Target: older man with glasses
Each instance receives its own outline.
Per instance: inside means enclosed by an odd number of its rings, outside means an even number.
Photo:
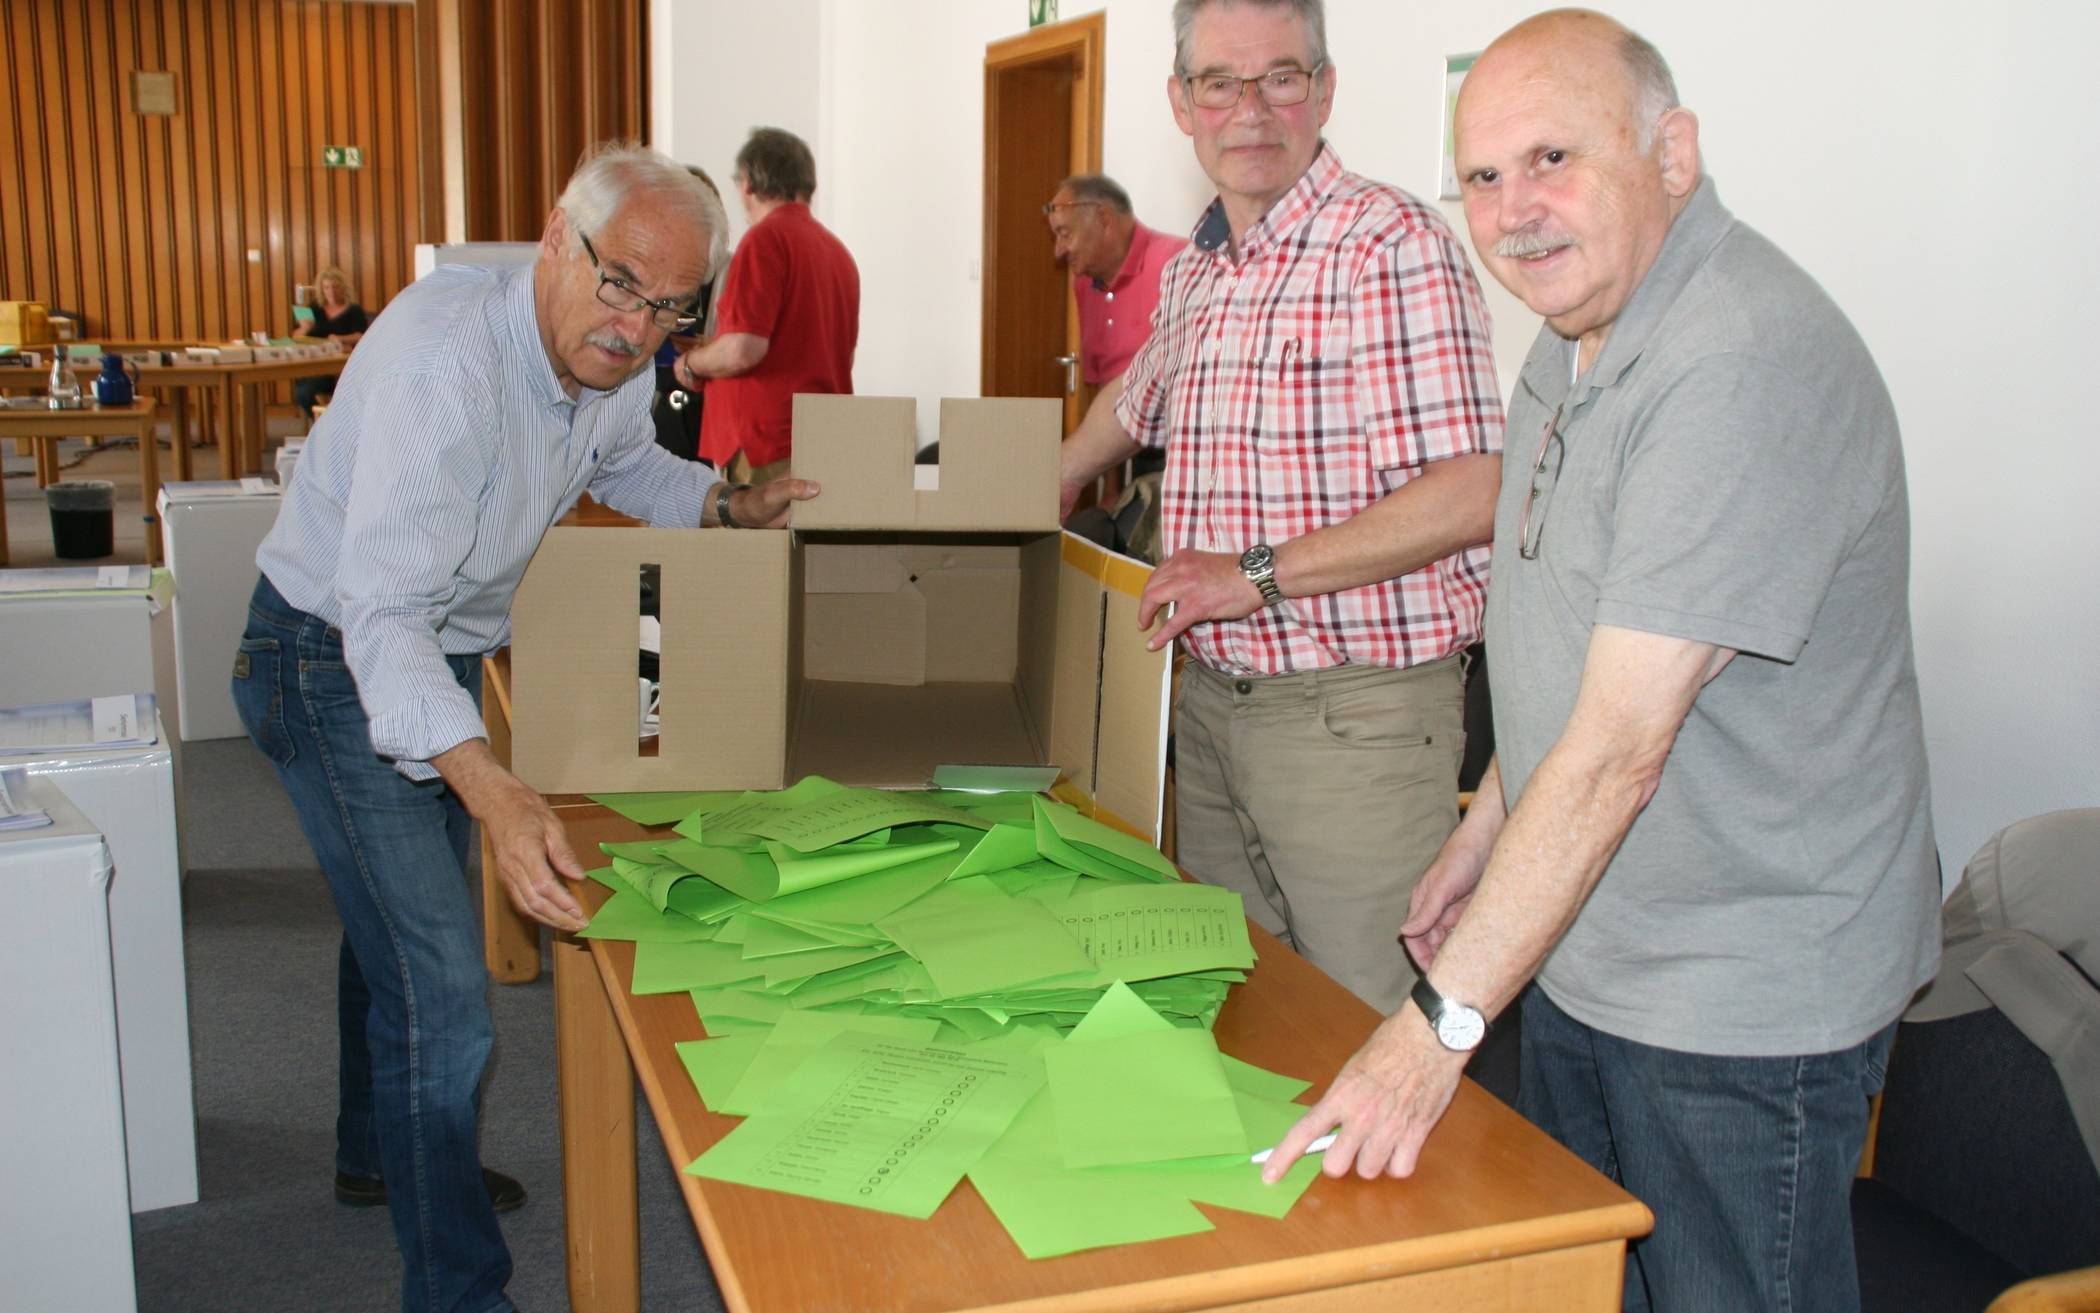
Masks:
[[[1421,883],[1407,935],[1427,973],[1413,1003],[1390,1017],[1269,1160],[1273,1178],[1316,1136],[1339,1126],[1324,1171],[1409,1175],[1484,1023],[1523,993],[1520,1110],[1654,1209],[1655,1232],[1632,1247],[1624,1296],[1627,1309],[1857,1309],[1849,1191],[1897,1017],[1937,963],[1939,891],[1907,601],[1909,531],[1900,435],[1890,397],[1863,341],[1814,279],[1723,207],[1700,159],[1698,126],[1654,46],[1602,14],[1560,10],[1528,20],[1494,41],[1468,74],[1456,111],[1456,161],[1474,246],[1496,277],[1546,320],[1515,388],[1489,613],[1498,754],[1464,823]]]
[[[1142,446],[1165,448],[1161,565],[1142,597],[1141,621],[1173,608],[1152,645],[1181,639],[1194,659],[1183,674],[1177,720],[1178,857],[1196,877],[1241,891],[1250,915],[1371,1004],[1389,1010],[1404,1001],[1415,974],[1395,937],[1414,883],[1454,826],[1464,704],[1460,653],[1479,636],[1502,424],[1486,313],[1462,248],[1437,211],[1403,192],[1349,173],[1321,136],[1337,86],[1319,0],[1180,0],[1173,9],[1176,66],[1165,91],[1218,195],[1164,275],[1155,331],[1128,368],[1119,404],[1095,409],[1064,446],[1062,476],[1067,506],[1086,483]]]
[[[500,883],[520,912],[562,930],[581,929],[585,917],[564,883],[584,874],[549,806],[493,758],[479,710],[481,657],[508,641],[510,601],[543,534],[586,490],[611,507],[663,526],[773,527],[816,486],[792,480],[757,488],[729,484],[656,446],[650,417],[652,352],[690,316],[723,217],[719,201],[681,166],[650,150],[610,145],[586,156],[548,218],[535,264],[504,269],[443,266],[403,291],[368,330],[311,439],[299,479],[257,557],[261,572],[233,671],[233,696],[250,736],[275,765],[330,887],[345,928],[339,958],[340,1096],[334,1190],[344,1204],[389,1206],[404,1267],[404,1310],[504,1310],[511,1262],[494,1213],[523,1203],[522,1185],[481,1167],[477,1143],[480,1082],[494,1038],[475,911],[464,873],[473,820],[486,827]]]

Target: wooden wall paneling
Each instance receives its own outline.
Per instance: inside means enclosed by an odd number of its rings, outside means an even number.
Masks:
[[[407,231],[399,204],[416,182],[411,157],[403,152],[398,136],[399,111],[405,102],[399,96],[396,82],[403,54],[413,54],[394,39],[401,25],[396,23],[382,33],[375,19],[368,33],[369,56],[367,64],[375,73],[368,100],[373,136],[367,166],[384,170],[391,186],[367,188],[367,197],[373,217],[367,229],[374,234],[366,277],[381,286],[393,282],[396,244],[376,241],[378,231]],[[367,309],[377,311],[377,299],[367,302]],[[377,296],[360,291],[360,296]]]
[[[257,55],[259,121],[257,187],[261,220],[264,279],[274,294],[260,298],[260,310],[269,317],[267,322],[289,333],[290,288],[302,279],[292,258],[286,221],[288,160],[286,127],[289,93],[283,60],[270,56],[283,49],[278,6],[259,2],[254,5],[254,43]]]
[[[74,11],[75,21],[59,38],[64,55],[67,110],[75,132],[76,148],[70,159],[79,203],[70,218],[80,256],[77,310],[84,315],[98,318],[106,313],[108,281],[105,276],[102,226],[103,188],[97,184],[117,162],[107,137],[104,100],[115,89],[97,87],[91,71],[103,18],[104,3],[87,0]]]
[[[108,331],[117,324],[92,326],[106,335],[154,338],[173,336],[178,321],[168,248],[173,207],[170,159],[171,118],[163,116],[135,117],[140,146],[140,184],[133,237],[139,270],[136,286],[142,294],[128,305],[133,317],[123,323],[123,333]],[[135,2],[132,6],[132,69],[169,72],[158,12]],[[178,111],[186,102],[187,89],[178,82],[176,90]]]
[[[250,332],[242,293],[252,274],[246,260],[245,219],[241,204],[240,178],[242,153],[240,126],[243,115],[231,40],[233,2],[216,6],[201,6],[206,30],[205,54],[213,91],[214,110],[208,134],[211,184],[199,187],[201,196],[216,196],[216,212],[212,215],[213,255],[218,275],[209,282],[218,318],[217,338],[228,341]]]
[[[237,0],[229,17],[229,55],[244,84],[237,94],[235,122],[238,130],[240,168],[237,188],[239,195],[243,279],[235,298],[238,323],[279,335],[287,330],[283,312],[268,303],[264,291],[273,284],[269,235],[262,190],[266,161],[264,138],[266,122],[275,116],[275,108],[261,97],[261,71],[256,29],[258,5],[252,0]],[[248,251],[256,251],[260,261],[247,263]]]
[[[110,6],[108,69],[124,71],[112,88],[116,112],[115,151],[122,164],[114,179],[117,189],[117,222],[113,230],[106,229],[107,250],[115,254],[115,288],[104,320],[93,328],[115,322],[121,313],[127,322],[151,321],[152,311],[149,247],[151,236],[146,220],[149,181],[145,126],[156,121],[137,115],[129,70],[146,67],[139,59],[135,0],[113,0]]]
[[[74,212],[73,178],[66,162],[74,147],[72,127],[64,103],[64,72],[58,21],[54,12],[40,8],[35,21],[38,56],[33,74],[37,85],[37,106],[43,129],[40,141],[42,166],[52,201],[40,223],[45,249],[41,297],[54,308],[70,308],[78,299],[76,243],[68,225],[59,219]]]
[[[0,53],[12,75],[0,87],[0,113],[8,120],[0,129],[0,291],[9,299],[29,299],[32,264],[28,249],[28,138],[37,119],[29,110],[27,71],[30,52],[26,6],[0,6]]]
[[[287,213],[290,260],[295,282],[309,282],[322,262],[314,248],[315,182],[319,170],[319,148],[325,138],[318,120],[322,109],[315,79],[317,19],[312,6],[296,5],[282,11],[287,89],[286,140],[287,144],[286,185],[289,198]]]

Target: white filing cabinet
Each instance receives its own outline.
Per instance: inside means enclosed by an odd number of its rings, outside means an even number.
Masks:
[[[0,891],[20,932],[0,955],[0,1077],[0,1232],[8,1255],[0,1300],[11,1313],[66,1313],[134,1310],[136,1301],[108,911],[111,863],[103,837],[49,780],[30,781],[30,803],[52,815],[51,827],[0,834]]]
[[[175,645],[171,607],[174,586],[167,570],[154,570],[151,589],[140,591],[114,589],[72,593],[0,593],[0,707],[38,706],[103,696],[152,692],[178,738],[183,729],[177,709]]]
[[[3,760],[58,788],[105,838],[114,870],[107,904],[121,1066],[131,1210],[139,1212],[198,1201],[199,1197],[194,1103],[181,902],[182,867],[172,753],[163,725],[159,745]]]
[[[174,578],[173,624],[180,736],[186,741],[240,737],[244,732],[230,694],[231,671],[257,576],[256,551],[274,523],[282,498],[278,486],[259,479],[244,484],[238,481],[180,482],[162,486],[159,513],[166,563]]]

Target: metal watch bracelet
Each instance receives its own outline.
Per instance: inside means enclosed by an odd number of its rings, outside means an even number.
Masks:
[[[717,484],[715,496],[715,511],[719,528],[737,529],[746,527],[735,520],[730,510],[731,500],[735,493],[752,487],[747,483],[731,483],[724,479]]]

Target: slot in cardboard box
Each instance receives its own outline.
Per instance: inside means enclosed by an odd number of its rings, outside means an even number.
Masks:
[[[812,773],[855,784],[919,788],[943,762],[1055,764],[1062,796],[1147,837],[1159,832],[1170,654],[1146,651],[1135,613],[1148,568],[1056,528],[1057,401],[1000,399],[942,402],[940,489],[914,489],[910,399],[797,397],[796,473],[823,482],[825,495],[799,509],[790,533],[557,527],[544,540],[514,601],[510,695],[512,768],[529,784],[548,793],[779,787]],[[648,756],[635,737],[639,577],[645,564],[659,567],[662,633],[660,735]]]

